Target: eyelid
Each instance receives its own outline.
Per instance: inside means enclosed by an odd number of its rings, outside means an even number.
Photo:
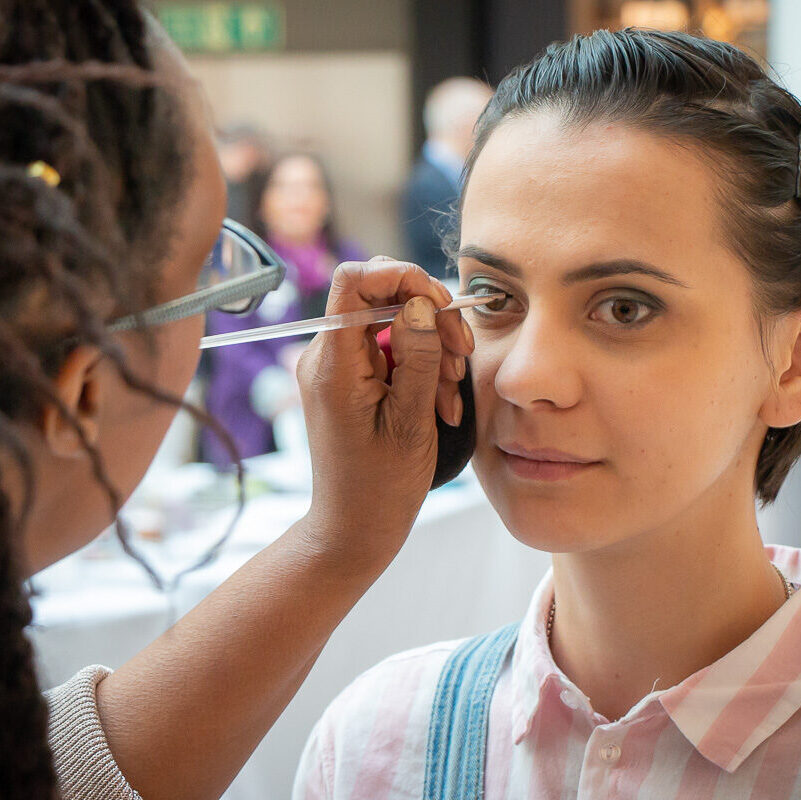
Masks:
[[[610,300],[631,300],[652,309],[654,317],[657,313],[665,311],[667,307],[663,301],[649,292],[634,286],[607,286],[595,293],[587,306],[591,310]],[[475,290],[475,286],[485,286],[505,292],[509,298],[517,300],[524,305],[529,305],[525,301],[526,295],[520,298],[521,293],[513,288],[506,282],[487,275],[475,274],[466,279],[464,292],[469,293]],[[602,295],[599,300],[598,294]]]
[[[477,285],[484,285],[495,288],[505,292],[510,295],[514,295],[519,294],[507,283],[501,280],[484,275],[472,275],[466,282],[466,291],[469,292],[471,288]]]
[[[479,318],[483,317],[487,322],[492,318],[498,317],[512,313],[519,313],[520,308],[524,311],[527,304],[522,300],[518,296],[510,287],[506,286],[502,282],[474,274],[466,283],[465,294],[475,294],[479,288],[485,288],[490,291],[486,293],[499,292],[505,293],[505,300],[495,300],[484,306],[477,306],[470,308],[471,312]],[[519,308],[506,308],[510,303],[516,303]],[[498,302],[503,304],[504,308],[493,308]]]
[[[602,291],[604,296],[599,299],[596,295],[592,300],[592,308],[611,299],[629,299],[650,307],[657,311],[663,311],[667,309],[665,303],[658,298],[645,291],[631,287],[611,287]]]

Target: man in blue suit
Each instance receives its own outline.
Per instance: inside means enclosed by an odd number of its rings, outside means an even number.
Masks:
[[[459,194],[462,168],[472,145],[474,124],[493,92],[485,83],[473,78],[454,77],[441,82],[429,92],[424,105],[423,120],[427,137],[420,156],[404,189],[400,205],[402,233],[407,258],[440,279],[445,277],[447,260],[441,246],[441,237],[449,228],[449,213]]]

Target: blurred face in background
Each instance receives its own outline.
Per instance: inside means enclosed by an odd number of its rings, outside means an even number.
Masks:
[[[223,172],[227,180],[233,183],[241,183],[247,180],[255,171],[264,167],[268,160],[268,155],[264,148],[259,147],[256,142],[246,139],[240,139],[227,142],[221,142],[218,147],[218,153]]]
[[[297,155],[281,159],[275,166],[263,193],[260,211],[268,236],[295,244],[311,244],[318,238],[324,227],[331,209],[331,202],[325,178],[318,164],[309,156]]]
[[[445,80],[433,88],[428,96],[424,107],[423,116],[427,139],[445,146],[461,159],[466,159],[472,147],[473,141],[473,129],[478,118],[494,93],[487,84],[474,78],[454,77]]]

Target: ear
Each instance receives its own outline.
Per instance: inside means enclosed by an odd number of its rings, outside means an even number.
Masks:
[[[790,427],[801,422],[801,313],[797,312],[786,316],[775,330],[774,344],[776,376],[770,397],[766,399],[761,408],[759,416],[769,427],[778,428]]]
[[[96,443],[99,430],[99,416],[102,403],[102,390],[98,367],[103,354],[95,347],[82,344],[69,353],[53,382],[57,396],[78,422],[90,444]],[[41,418],[41,431],[51,452],[59,458],[78,458],[84,454],[83,446],[75,429],[63,416],[55,404],[49,402],[43,410]]]

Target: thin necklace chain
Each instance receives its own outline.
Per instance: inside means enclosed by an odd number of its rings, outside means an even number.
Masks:
[[[771,565],[778,575],[782,582],[785,594],[785,600],[788,600],[794,592],[794,591],[784,575],[781,571],[775,564],[771,562]],[[550,642],[554,619],[556,606],[555,597],[553,598],[546,625],[546,636],[549,643]]]

